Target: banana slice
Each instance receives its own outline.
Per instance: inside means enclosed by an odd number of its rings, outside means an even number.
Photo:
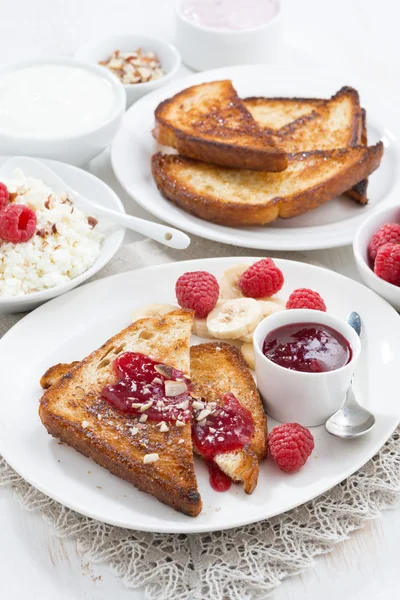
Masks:
[[[282,305],[277,303],[270,300],[256,300],[260,306],[262,313],[262,319],[267,317],[276,312],[279,312],[285,309]],[[256,327],[245,335],[240,337],[240,340],[247,343],[253,342],[253,334]]]
[[[237,339],[252,332],[258,323],[262,318],[262,311],[260,306],[256,300],[249,298],[238,298],[225,301],[221,305],[217,305],[207,317],[207,324],[208,330],[213,337],[224,339]]]
[[[132,323],[140,319],[150,317],[161,316],[166,314],[177,309],[179,307],[174,305],[168,304],[149,304],[139,308],[134,311],[132,315]]]
[[[271,314],[285,310],[285,307],[271,300],[260,300],[258,301],[262,310],[263,318],[270,316]]]
[[[271,302],[283,307],[284,308],[286,308],[286,301],[280,298],[272,296],[273,297],[265,297],[258,299],[260,301]]]
[[[255,368],[254,352],[254,348],[253,343],[243,343],[241,347],[241,351],[249,367],[254,370]]]
[[[237,286],[238,279],[249,267],[249,265],[237,265],[225,270],[223,277],[219,283],[220,287],[220,297],[225,300],[239,298],[243,297],[243,295]]]
[[[205,318],[195,318],[193,322],[193,326],[192,330],[193,334],[198,336],[202,338],[211,338],[213,337],[210,333],[207,326],[207,319]]]

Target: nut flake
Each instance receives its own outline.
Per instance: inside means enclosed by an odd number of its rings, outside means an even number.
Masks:
[[[165,384],[165,392],[166,396],[171,397],[175,397],[180,395],[186,392],[187,390],[187,386],[185,382],[180,381],[166,380],[164,386]],[[187,406],[183,407],[180,408],[187,408]]]
[[[161,422],[160,425],[160,432],[168,432],[169,430],[169,428],[165,422]]]
[[[81,424],[83,429],[86,429],[90,424],[87,420],[83,420]]]
[[[144,464],[148,464],[153,463],[159,460],[159,456],[158,453],[152,453],[144,455],[143,462]]]
[[[207,409],[203,409],[196,418],[197,421],[199,422],[204,420],[205,418],[211,414],[211,410]]]
[[[148,415],[145,414],[141,415],[141,416],[139,420],[140,423],[145,423],[147,421],[148,417]]]
[[[193,408],[197,410],[202,410],[204,407],[204,403],[200,401],[196,400],[192,403]]]
[[[184,422],[180,420],[176,420],[176,422],[175,423],[177,427],[184,427],[185,425],[185,423]]]
[[[139,410],[140,410],[141,413],[145,412],[148,409],[153,405],[153,400],[150,400],[150,401],[146,403],[141,405]]]

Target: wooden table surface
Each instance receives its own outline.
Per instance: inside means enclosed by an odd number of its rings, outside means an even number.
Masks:
[[[282,63],[321,67],[342,74],[344,84],[354,84],[360,77],[376,82],[377,101],[383,96],[392,109],[384,115],[393,130],[399,124],[400,58],[398,35],[400,8],[393,0],[336,0],[330,3],[319,0],[285,0],[285,47],[282,57]],[[107,565],[88,564],[78,556],[74,540],[59,540],[38,514],[24,511],[13,498],[10,489],[0,489],[0,597],[6,600],[20,600],[37,596],[44,600],[105,600],[111,598],[118,600],[144,600],[143,590],[127,590],[120,581],[111,575]],[[4,63],[34,55],[49,54],[71,54],[92,35],[101,36],[118,32],[135,31],[163,37],[173,41],[173,0],[35,0],[9,0],[1,4],[0,62]],[[398,541],[400,537],[400,500],[395,508],[384,512],[382,518],[367,523],[363,529],[352,534],[348,540],[337,545],[332,553],[318,558],[313,569],[309,569],[302,575],[285,580],[273,595],[273,600],[336,600],[340,598],[355,600],[385,600],[399,597],[398,556]],[[313,258],[350,276],[356,276],[350,251],[332,250],[312,253]],[[107,153],[92,163],[91,170],[114,187],[132,214],[144,215],[122,191],[113,177]],[[188,72],[183,66],[181,74]]]

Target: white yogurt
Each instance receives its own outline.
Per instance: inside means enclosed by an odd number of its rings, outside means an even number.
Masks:
[[[84,68],[52,64],[44,64],[14,70],[0,76],[0,133],[27,137],[55,138],[73,136],[95,128],[104,122],[111,113],[115,103],[115,97],[110,81]]]

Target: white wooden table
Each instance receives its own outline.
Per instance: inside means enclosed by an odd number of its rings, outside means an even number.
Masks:
[[[390,127],[400,124],[400,110],[396,110],[400,89],[400,57],[398,37],[400,6],[392,0],[333,0],[329,3],[318,0],[284,0],[286,10],[285,49],[282,55],[282,63],[317,66],[341,73],[344,83],[356,85],[359,78],[366,78],[376,82],[377,97],[394,98]],[[0,597],[6,600],[20,600],[37,596],[44,600],[105,600],[111,598],[119,600],[143,600],[143,591],[128,590],[110,574],[107,565],[89,565],[79,558],[73,540],[58,540],[39,515],[23,511],[14,500],[9,490],[3,488],[0,492]],[[147,33],[173,40],[173,0],[3,0],[0,4],[0,63],[35,55],[72,53],[91,36],[130,31]],[[399,597],[398,556],[398,540],[400,536],[400,500],[397,507],[384,513],[381,519],[370,522],[361,530],[352,534],[349,540],[338,545],[332,553],[317,560],[315,568],[307,571],[301,576],[286,580],[273,596],[274,600],[335,600],[339,597],[349,600],[384,600]],[[142,216],[148,216],[127,197],[114,180],[107,153],[93,162],[91,170],[112,185],[126,205],[128,212]],[[337,269],[350,276],[356,276],[350,253],[333,250],[313,253],[313,258],[328,265],[333,263]],[[181,75],[188,71],[183,67]],[[133,234],[127,240],[136,239]]]

